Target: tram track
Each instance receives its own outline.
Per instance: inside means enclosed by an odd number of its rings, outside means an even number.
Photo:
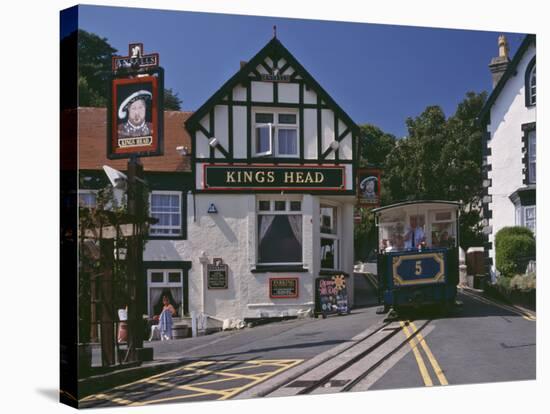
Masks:
[[[344,349],[332,358],[321,362],[311,367],[304,373],[289,378],[285,383],[265,394],[271,396],[296,395],[305,395],[332,392],[348,392],[353,390],[355,386],[372,374],[401,350],[408,344],[416,340],[418,334],[429,325],[432,320],[426,320],[417,328],[412,321],[400,322],[410,327],[412,334],[400,341],[397,335],[404,332],[402,325],[397,321],[390,321],[383,324],[377,329],[361,340]],[[383,338],[375,338],[375,335],[383,335]]]

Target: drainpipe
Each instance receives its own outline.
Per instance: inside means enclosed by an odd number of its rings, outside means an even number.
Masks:
[[[200,256],[199,257],[199,262],[201,263],[202,267],[201,290],[201,311],[204,315],[205,311],[205,297],[206,291],[205,284],[207,277],[207,265],[209,261],[208,256],[207,256],[205,251],[202,251]]]

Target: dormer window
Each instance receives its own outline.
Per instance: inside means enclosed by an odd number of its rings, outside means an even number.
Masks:
[[[298,157],[298,137],[297,114],[288,111],[274,112],[262,112],[255,112],[254,143],[255,147],[254,152],[256,156],[267,157]]]
[[[536,106],[536,61],[534,57],[527,67],[525,81],[526,106]]]

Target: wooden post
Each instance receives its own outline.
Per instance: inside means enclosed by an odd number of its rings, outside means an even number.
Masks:
[[[129,295],[128,312],[128,352],[125,362],[133,362],[140,361],[140,351],[143,347],[143,322],[142,317],[144,310],[143,306],[144,290],[144,285],[142,265],[143,261],[143,229],[144,225],[143,186],[143,167],[137,157],[131,157],[128,162],[128,193],[128,214],[134,222],[133,227],[133,235],[128,239],[127,262],[127,268]]]
[[[114,252],[114,241],[111,239],[102,239],[100,242],[102,275],[100,276],[99,293],[99,307],[100,321],[102,366],[110,366],[115,364],[115,336],[113,308],[113,274]]]

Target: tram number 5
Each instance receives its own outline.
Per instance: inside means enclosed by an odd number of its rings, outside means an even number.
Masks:
[[[419,259],[417,262],[416,260],[415,271],[415,275],[417,276],[421,275],[422,271],[422,263]]]

